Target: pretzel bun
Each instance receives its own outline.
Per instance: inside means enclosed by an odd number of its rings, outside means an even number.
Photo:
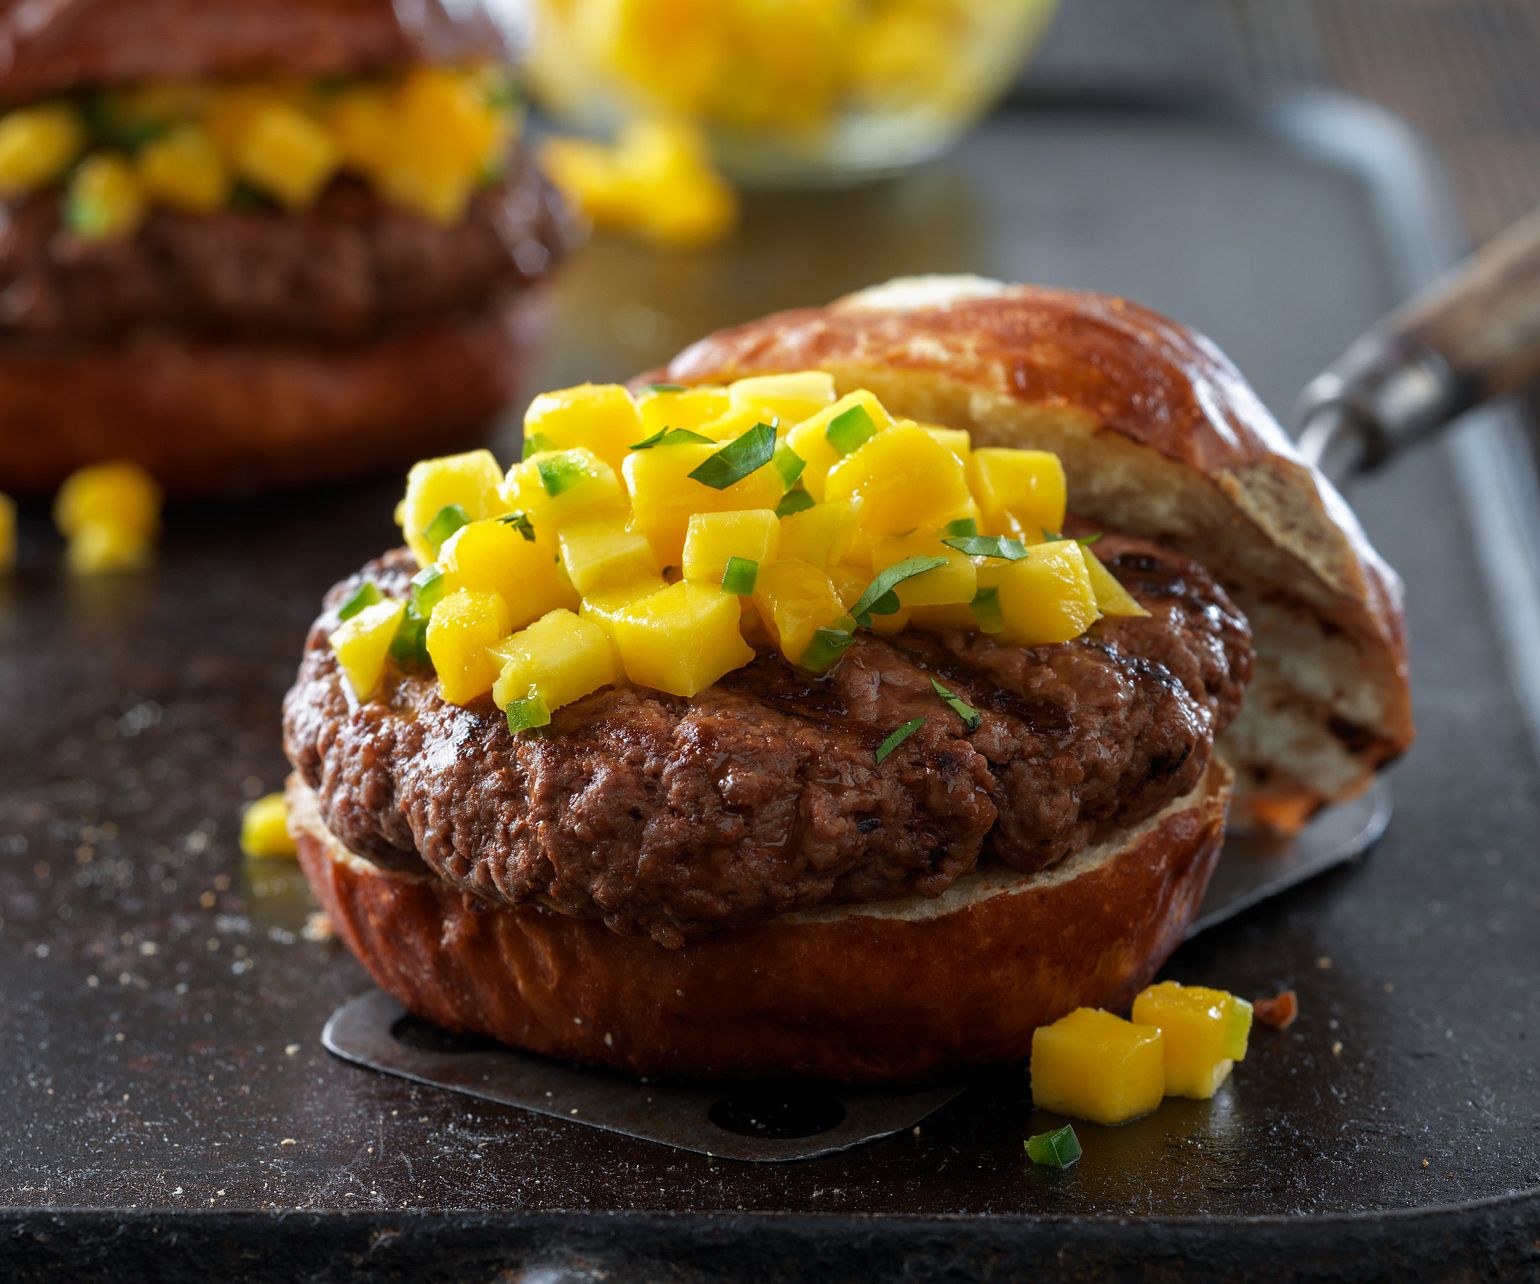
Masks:
[[[351,75],[425,62],[460,62],[509,57],[503,31],[480,3],[445,0],[210,0],[0,0],[0,100],[13,103],[84,87],[103,87],[151,80],[220,79],[277,74],[289,76]]]
[[[1234,822],[1286,830],[1297,827],[1322,805],[1359,794],[1413,739],[1401,586],[1330,483],[1303,461],[1233,365],[1206,338],[1122,298],[953,276],[904,278],[845,297],[825,308],[786,312],[706,337],[650,378],[682,383],[718,382],[755,374],[815,368],[832,373],[841,392],[869,388],[896,414],[969,430],[976,445],[1042,448],[1062,457],[1073,510],[1082,518],[1155,540],[1195,558],[1217,576],[1252,623],[1258,664],[1241,712],[1218,746],[1237,776]]]
[[[1221,844],[1229,773],[1216,762],[1196,789],[1143,824],[1035,876],[995,866],[966,876],[935,900],[920,897],[789,914],[666,950],[645,937],[616,935],[599,922],[533,906],[494,905],[454,888],[429,872],[386,869],[346,850],[324,826],[314,793],[295,776],[289,781],[290,824],[306,876],[343,940],[379,984],[416,1014],[450,1031],[474,1031],[526,1050],[645,1075],[716,1079],[795,1075],[855,1083],[919,1081],[1029,1056],[1033,1029],[1082,1004],[1124,1010],[1182,939],[1197,910]]]
[[[541,303],[538,291],[521,291],[503,308],[484,314],[448,316],[417,329],[348,347],[219,344],[161,334],[94,348],[7,345],[0,352],[0,471],[8,490],[50,491],[77,468],[106,458],[140,463],[174,495],[230,494],[351,476],[462,448],[481,439],[513,394],[538,336]]]

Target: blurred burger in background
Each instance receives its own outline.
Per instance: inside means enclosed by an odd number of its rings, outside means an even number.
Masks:
[[[560,203],[525,154],[506,32],[480,4],[426,0],[62,0],[48,5],[0,0],[0,488],[49,489],[77,467],[104,458],[139,462],[175,493],[210,493],[313,481],[449,450],[483,435],[511,395],[536,329],[535,290],[570,245],[571,227]]]

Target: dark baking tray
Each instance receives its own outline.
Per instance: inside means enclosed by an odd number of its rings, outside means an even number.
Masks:
[[[1540,774],[1528,711],[1536,671],[1515,665],[1536,583],[1503,485],[1530,486],[1500,418],[1363,486],[1357,504],[1375,540],[1409,580],[1421,742],[1395,773],[1396,816],[1373,855],[1195,939],[1167,970],[1256,995],[1296,987],[1304,1014],[1289,1032],[1258,1031],[1252,1055],[1213,1104],[1178,1103],[1121,1130],[1081,1127],[1086,1158],[1064,1176],[1027,1166],[1020,1139],[1040,1128],[1016,1070],[981,1083],[914,1132],[824,1159],[767,1168],[714,1161],[362,1071],[326,1055],[317,1038],[328,1014],[367,982],[339,947],[304,940],[308,895],[292,867],[242,861],[234,842],[242,799],[281,782],[277,708],[319,594],[389,540],[397,480],[259,502],[173,511],[159,567],[141,577],[69,582],[39,513],[26,523],[26,569],[0,595],[0,1279],[388,1278],[420,1280],[658,1278],[1169,1278],[1187,1269],[1246,1279],[1534,1277],[1540,1270],[1540,874]],[[632,374],[708,328],[911,271],[965,271],[1118,290],[1186,318],[1226,346],[1281,415],[1310,374],[1457,250],[1438,177],[1396,124],[1344,99],[1294,99],[1262,114],[1172,101],[1018,100],[949,160],[881,189],[754,200],[738,244],[674,259],[601,243],[573,265],[558,290],[541,386]]]

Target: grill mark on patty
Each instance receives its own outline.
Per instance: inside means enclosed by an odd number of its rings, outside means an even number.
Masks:
[[[466,710],[441,703],[427,675],[395,675],[380,700],[360,706],[345,694],[325,639],[351,583],[335,588],[310,638],[299,678],[285,703],[285,745],[300,774],[317,790],[328,827],[359,855],[398,861],[418,858],[454,884],[492,901],[532,901],[674,945],[704,931],[824,904],[937,894],[982,862],[1031,871],[1051,866],[1113,828],[1137,824],[1192,788],[1207,768],[1217,733],[1233,718],[1252,665],[1246,622],[1199,565],[1148,544],[1111,535],[1097,550],[1152,617],[1102,620],[1089,635],[1058,646],[1014,649],[960,629],[885,638],[862,634],[830,675],[813,679],[768,649],[692,701],[631,687],[609,688],[559,710],[545,734],[515,739],[488,699]],[[368,568],[384,592],[403,595],[414,566],[403,550]],[[983,714],[972,734],[931,690],[932,674]],[[871,752],[892,729],[916,716],[926,723],[879,767]]]

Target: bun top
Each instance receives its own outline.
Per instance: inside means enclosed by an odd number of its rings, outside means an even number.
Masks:
[[[506,33],[478,0],[0,0],[0,100],[13,104],[72,89],[170,79],[224,79],[277,74],[303,76],[359,74],[417,63],[509,58]]]
[[[901,279],[848,296],[827,307],[782,313],[707,337],[673,359],[662,377],[675,382],[716,382],[757,373],[814,368],[832,373],[841,392],[870,387],[896,414],[969,430],[975,444],[1041,448],[1059,453],[1067,470],[1071,510],[1080,517],[1159,541],[1192,556],[1219,577],[1251,619],[1258,650],[1258,669],[1241,715],[1219,746],[1237,774],[1238,820],[1292,829],[1323,803],[1359,793],[1413,739],[1401,586],[1332,485],[1302,459],[1236,369],[1211,342],[1159,314],[1117,297],[951,276]]]

